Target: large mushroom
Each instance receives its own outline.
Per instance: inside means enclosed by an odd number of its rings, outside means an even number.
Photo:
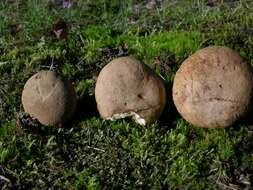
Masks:
[[[106,119],[118,119],[126,117],[131,117],[135,119],[135,121],[141,125],[149,124],[153,122],[158,119],[164,108],[166,101],[166,93],[164,85],[162,80],[148,67],[136,59],[132,57],[122,57],[113,60],[103,68],[98,77],[95,89],[95,96],[97,104],[97,107],[101,116]]]
[[[179,113],[189,122],[198,127],[211,128],[223,128],[231,125],[246,113],[250,105],[252,92],[252,73],[250,67],[243,61],[238,53],[226,47],[218,46],[211,46],[198,51],[183,62],[175,76],[173,87],[173,99]]]
[[[54,125],[61,124],[67,121],[72,115],[75,109],[76,105],[76,97],[74,89],[71,83],[67,80],[65,80],[58,76],[55,72],[51,71],[46,71],[44,70],[37,73],[30,78],[26,83],[23,90],[22,95],[22,102],[25,112],[29,113],[33,117],[39,120],[39,122],[45,125]]]

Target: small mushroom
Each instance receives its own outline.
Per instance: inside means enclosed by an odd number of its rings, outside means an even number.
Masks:
[[[22,95],[22,102],[25,112],[29,113],[33,117],[39,120],[39,122],[45,125],[54,125],[61,124],[67,121],[72,115],[75,109],[76,105],[76,97],[74,89],[72,85],[69,81],[61,79],[55,72],[51,71],[46,71],[44,70],[37,73],[30,78],[26,83],[23,90]]]
[[[113,60],[103,68],[98,77],[95,89],[95,96],[97,104],[97,107],[102,118],[109,119],[113,120],[128,117],[132,117],[135,121],[141,125],[149,124],[153,122],[158,119],[162,112],[165,106],[166,100],[166,93],[164,85],[162,80],[148,67],[136,59],[132,57],[122,57]]]
[[[247,112],[251,101],[252,87],[252,73],[250,67],[243,61],[238,53],[226,47],[218,46],[211,46],[198,51],[183,62],[175,76],[173,87],[173,99],[177,109],[182,116],[189,122],[196,126],[206,128],[221,128],[230,126],[240,118]]]

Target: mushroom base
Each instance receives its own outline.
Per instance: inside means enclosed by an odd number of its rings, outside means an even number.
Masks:
[[[126,113],[121,113],[115,114],[111,117],[107,117],[106,119],[108,120],[115,121],[113,120],[123,119],[127,117],[130,117],[134,119],[135,121],[136,122],[141,125],[144,126],[146,125],[146,123],[145,119],[141,118],[141,116],[134,112],[128,112]]]

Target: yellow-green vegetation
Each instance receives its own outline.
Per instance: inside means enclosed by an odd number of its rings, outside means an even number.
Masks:
[[[107,0],[86,1],[76,0],[71,8],[63,8],[58,0],[0,0],[0,188],[27,189],[149,189],[237,189],[250,188],[253,184],[253,137],[252,120],[250,115],[229,128],[212,130],[195,128],[181,118],[174,108],[171,97],[171,88],[175,72],[186,58],[197,50],[212,45],[225,45],[237,51],[249,63],[253,66],[253,2],[249,0],[218,1],[214,0],[178,1],[165,0],[161,1]],[[122,54],[132,55],[146,63],[165,80],[168,96],[168,103],[162,116],[158,122],[147,128],[139,126],[129,119],[110,122],[99,118],[94,99],[94,90],[96,77],[103,66]],[[78,98],[77,111],[71,121],[61,128],[42,126],[25,115],[21,103],[21,95],[23,87],[28,78],[42,69],[50,68],[73,81]],[[61,17],[68,25],[68,37],[62,40],[57,39],[53,31],[53,25]]]

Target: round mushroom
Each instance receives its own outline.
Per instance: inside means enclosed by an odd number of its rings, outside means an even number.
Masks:
[[[54,125],[61,124],[67,121],[72,115],[75,109],[76,105],[76,97],[74,89],[71,83],[67,80],[61,79],[55,72],[51,71],[46,71],[44,70],[37,73],[30,78],[26,83],[23,90],[22,95],[22,102],[25,112],[29,113],[33,117],[39,120],[39,122],[45,125]]]
[[[206,48],[205,48],[198,51],[185,60],[180,67],[175,76],[173,87],[173,99],[176,107],[180,114],[189,122],[196,126],[206,128],[223,128],[231,125],[246,113],[249,107],[251,101],[252,87],[252,73],[250,67],[243,61],[238,53],[226,47],[218,46],[211,46]]]
[[[97,107],[102,118],[109,119],[113,120],[128,117],[132,117],[135,121],[141,125],[149,124],[153,122],[158,119],[163,110],[165,106],[166,100],[166,93],[164,85],[162,80],[148,67],[136,59],[132,57],[122,57],[113,60],[103,68],[99,75],[96,83],[95,92],[95,98],[97,103]]]

